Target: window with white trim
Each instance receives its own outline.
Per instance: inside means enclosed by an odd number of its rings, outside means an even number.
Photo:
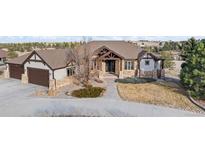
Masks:
[[[67,68],[67,76],[73,76],[75,73],[75,67],[71,67]]]
[[[133,70],[134,68],[134,61],[125,61],[125,67],[124,65],[125,70]]]

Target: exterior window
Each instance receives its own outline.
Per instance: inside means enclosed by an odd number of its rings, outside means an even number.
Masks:
[[[125,70],[133,70],[134,68],[134,62],[132,61],[125,61]]]
[[[67,68],[67,76],[71,76],[75,74],[75,67],[71,67]]]
[[[145,65],[147,65],[145,66],[150,65],[150,61],[149,60],[145,60]]]
[[[92,63],[91,70],[97,69],[96,68],[96,61],[93,61]]]

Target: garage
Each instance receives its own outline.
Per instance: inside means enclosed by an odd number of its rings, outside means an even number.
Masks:
[[[34,84],[40,85],[42,86],[49,87],[49,70],[42,69],[36,68],[32,68],[28,67],[27,69],[28,77],[28,82]]]
[[[10,74],[9,72],[11,78],[20,79],[21,79],[21,75],[24,74],[24,69],[23,65],[15,64],[9,64],[9,70]]]

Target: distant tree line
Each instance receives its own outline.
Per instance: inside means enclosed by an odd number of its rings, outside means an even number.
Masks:
[[[167,41],[166,41],[163,46],[163,47],[160,48],[159,51],[172,51],[170,50],[179,51],[180,50],[180,46],[181,42]]]
[[[29,52],[34,50],[35,49],[53,48],[60,49],[69,48],[73,48],[77,46],[78,45],[82,44],[84,42],[31,42],[27,43],[0,43],[0,49],[3,48],[7,49],[9,51],[7,52],[8,58],[14,58],[18,56],[18,54],[14,51],[25,52]]]
[[[47,42],[31,42],[27,43],[0,43],[0,48],[6,48],[10,51],[18,51],[22,52],[31,51],[36,48],[41,48],[39,49],[46,48],[58,48],[56,49],[63,48],[73,48],[77,45],[81,44],[83,42],[49,42],[51,43]]]

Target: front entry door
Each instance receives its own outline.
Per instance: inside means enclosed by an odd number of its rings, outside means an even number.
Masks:
[[[115,60],[107,60],[106,63],[106,72],[113,73],[115,73]]]

